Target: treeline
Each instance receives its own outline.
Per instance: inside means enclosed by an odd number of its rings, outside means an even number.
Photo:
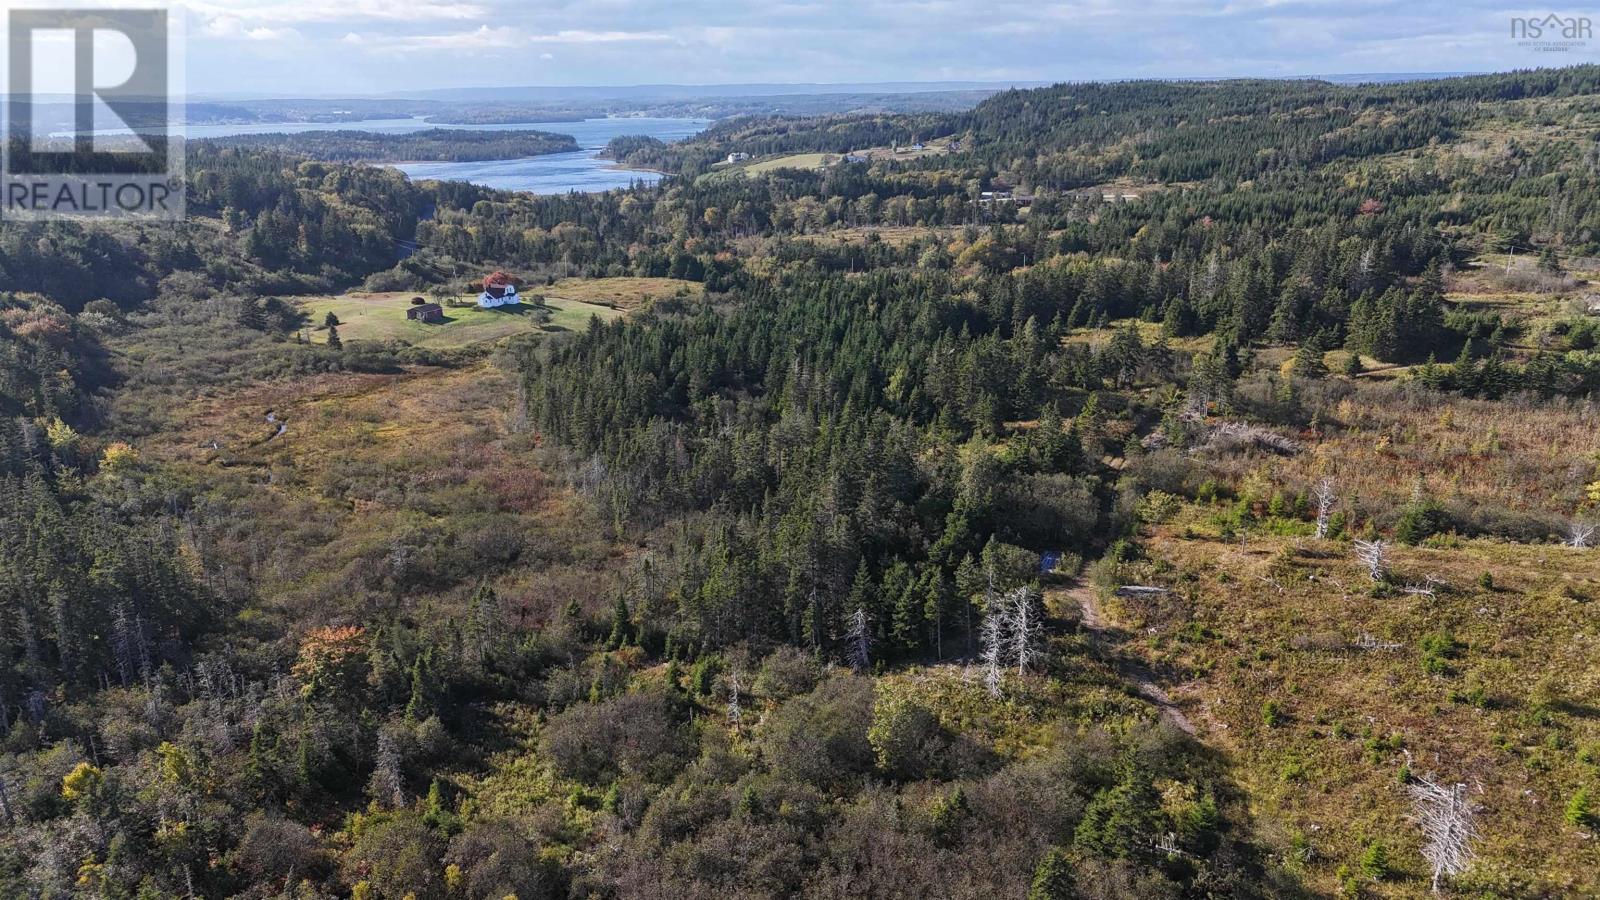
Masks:
[[[479,130],[436,128],[395,134],[342,130],[283,133],[256,133],[209,139],[204,143],[222,147],[291,153],[326,162],[398,163],[411,161],[464,162],[511,159],[579,150],[576,140],[568,135],[529,130]]]
[[[693,177],[709,171],[712,165],[723,160],[731,149],[758,155],[777,155],[804,152],[828,152],[835,153],[893,144],[909,144],[920,137],[924,140],[950,134],[954,117],[925,114],[854,114],[829,117],[826,129],[817,129],[817,118],[786,115],[732,118],[718,122],[691,140],[666,145],[648,138],[626,136],[614,140],[607,150],[618,162],[661,169]]]
[[[99,446],[56,419],[44,429],[25,419],[0,419],[0,549],[6,562],[0,568],[0,640],[0,733],[28,722],[39,728],[54,702],[100,688],[147,683],[163,665],[186,666],[193,643],[224,610],[182,559],[174,523],[159,516],[125,516],[85,499],[70,486],[76,478],[97,472],[109,478],[136,458],[126,445]]]

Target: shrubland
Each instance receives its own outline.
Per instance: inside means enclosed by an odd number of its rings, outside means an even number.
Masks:
[[[1279,83],[1072,85],[999,95],[969,113],[730,121],[683,145],[618,144],[677,174],[654,186],[595,195],[521,196],[259,148],[194,148],[192,221],[172,228],[9,224],[0,229],[0,801],[0,873],[32,895],[315,897],[953,896],[1124,897],[1423,895],[1434,883],[1416,795],[1461,784],[1476,830],[1439,888],[1462,895],[1539,896],[1593,892],[1589,662],[1592,522],[1600,495],[1592,410],[1597,368],[1585,295],[1594,268],[1593,67],[1397,85]],[[319,299],[361,288],[449,298],[497,267],[516,272],[531,292],[607,310],[580,323],[426,347],[307,318]],[[865,149],[910,138],[957,138],[955,151],[729,178],[698,175],[733,149],[763,156]]]

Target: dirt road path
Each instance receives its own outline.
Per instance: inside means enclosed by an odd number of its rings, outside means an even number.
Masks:
[[[1153,672],[1142,663],[1115,652],[1115,641],[1106,622],[1098,599],[1093,588],[1080,582],[1063,593],[1076,603],[1081,611],[1083,627],[1087,633],[1091,649],[1109,663],[1121,677],[1134,685],[1139,695],[1159,708],[1163,717],[1190,736],[1197,736],[1197,728],[1172,701],[1168,694],[1156,682]]]

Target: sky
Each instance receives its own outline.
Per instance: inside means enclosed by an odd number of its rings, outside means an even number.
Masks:
[[[1011,81],[1482,71],[1600,62],[1600,37],[1561,52],[1549,52],[1550,40],[1524,41],[1512,36],[1512,16],[1600,16],[1586,7],[1524,7],[1477,0],[1394,2],[1387,0],[1085,0],[1055,3],[1033,0],[552,0],[177,0],[187,11],[187,90],[192,94],[246,92],[293,96],[385,93],[436,87],[974,80]]]

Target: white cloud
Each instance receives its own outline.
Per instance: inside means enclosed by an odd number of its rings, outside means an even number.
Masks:
[[[589,44],[606,43],[667,41],[672,39],[670,35],[657,32],[563,30],[552,34],[539,34],[529,36],[528,41],[536,43]]]
[[[528,34],[510,25],[495,26],[481,25],[474,30],[431,34],[387,34],[373,31],[349,32],[341,39],[342,43],[360,46],[375,53],[409,53],[422,51],[508,49],[534,44],[591,45],[670,41],[672,37],[666,34],[646,32],[566,30],[545,34]]]
[[[373,52],[406,53],[421,51],[504,49],[525,44],[526,40],[516,29],[509,26],[492,27],[483,25],[474,30],[436,34],[404,35],[364,34],[349,33],[341,41],[345,43],[359,45]]]
[[[249,26],[237,18],[225,16],[211,19],[204,24],[203,32],[206,36],[224,39],[258,41],[272,41],[294,39],[301,37],[294,28],[282,27],[277,28],[258,25]]]
[[[183,6],[208,19],[235,18],[242,21],[298,24],[324,22],[449,20],[470,20],[487,18],[492,14],[489,9],[476,3],[432,0],[404,3],[393,0],[344,0],[340,3],[323,0],[182,0]]]

